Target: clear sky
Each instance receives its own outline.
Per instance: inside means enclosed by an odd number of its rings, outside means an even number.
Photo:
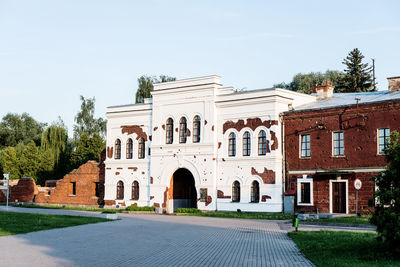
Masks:
[[[96,98],[96,115],[105,117],[106,106],[134,103],[138,77],[144,74],[154,75],[165,74],[179,79],[216,74],[221,76],[223,85],[249,89],[266,88],[283,81],[290,82],[294,74],[314,71],[343,70],[342,60],[354,48],[359,48],[368,62],[373,57],[376,61],[376,73],[379,90],[387,90],[387,77],[400,75],[400,1],[184,1],[143,1],[25,0],[0,0],[0,118],[9,112],[18,113],[27,112],[37,120],[49,123],[61,116],[71,133],[75,115],[80,107],[79,95]]]

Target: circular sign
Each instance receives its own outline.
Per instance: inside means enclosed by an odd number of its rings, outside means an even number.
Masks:
[[[354,186],[356,190],[360,190],[362,186],[362,181],[361,180],[357,178],[356,180],[355,178],[354,185]]]

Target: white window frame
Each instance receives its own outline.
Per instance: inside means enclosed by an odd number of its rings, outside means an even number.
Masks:
[[[391,132],[389,127],[385,128],[378,128],[377,131],[377,155],[384,155],[386,154],[382,151],[381,153],[380,150],[380,130],[383,129],[389,129],[389,143],[390,141],[390,136]]]
[[[335,182],[342,182],[346,183],[345,189],[346,193],[346,214],[350,213],[349,212],[348,187],[348,180],[346,179],[342,180],[339,176],[336,180],[329,180],[329,212],[332,213],[333,213],[333,201],[332,188],[333,190],[332,183]]]
[[[306,159],[312,158],[311,157],[311,135],[309,134],[300,134],[299,137],[299,158]],[[302,136],[304,136],[307,135],[310,137],[309,140],[310,147],[309,151],[310,155],[308,156],[304,156],[303,158],[302,153]]]
[[[303,176],[303,178],[298,178],[297,181],[297,206],[312,206],[314,205],[313,200],[313,178],[309,178],[305,173]],[[304,203],[300,202],[301,200],[301,183],[309,183],[310,185],[310,203]]]
[[[336,131],[332,132],[332,156],[335,157],[345,157],[345,153],[344,136],[344,131]],[[343,155],[335,155],[335,133],[342,133],[343,135]]]

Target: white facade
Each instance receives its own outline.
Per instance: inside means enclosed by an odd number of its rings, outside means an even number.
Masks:
[[[274,212],[281,212],[283,207],[282,142],[282,134],[279,113],[288,110],[289,105],[296,106],[314,101],[316,97],[281,89],[268,89],[240,92],[230,87],[222,87],[218,76],[207,76],[164,83],[154,84],[153,99],[146,99],[145,103],[107,108],[107,151],[105,183],[105,205],[119,205],[158,206],[171,213],[177,207],[184,207],[188,197],[183,191],[190,190],[184,179],[191,179],[184,176],[173,178],[174,173],[179,169],[186,169],[193,175],[195,193],[190,197],[197,208],[204,210],[232,210]],[[196,143],[193,138],[194,116],[200,116],[200,141]],[[180,121],[183,116],[187,120],[186,143],[180,143]],[[173,119],[173,144],[167,144],[166,132],[168,118]],[[236,137],[236,156],[229,156],[229,137],[232,132]],[[138,143],[141,137],[145,142],[145,157],[139,160]],[[133,141],[133,159],[127,159],[127,142],[130,137]],[[135,180],[139,185],[139,197],[137,201],[132,194],[132,185]],[[121,159],[116,159],[116,139],[121,141]],[[117,185],[118,181],[123,181],[123,197],[120,193],[117,200]],[[243,137],[247,131],[250,136],[250,144],[246,147]],[[240,189],[232,187],[235,181],[239,183]],[[261,138],[260,131],[264,131],[266,139]],[[242,154],[250,151],[248,157]]]

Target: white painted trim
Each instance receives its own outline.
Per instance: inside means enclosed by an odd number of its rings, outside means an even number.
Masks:
[[[300,206],[312,206],[314,205],[313,200],[313,178],[308,178],[307,175],[303,175],[303,178],[298,178],[297,181],[297,205]],[[301,183],[310,183],[310,203],[302,203],[300,202],[301,198]]]
[[[339,169],[322,169],[302,170],[296,170],[290,171],[287,173],[292,174],[306,174],[325,173],[335,172],[337,173],[342,171],[345,172],[345,171],[350,172],[358,173],[367,172],[381,172],[385,170],[384,168],[343,168]]]
[[[329,180],[329,212],[332,213],[333,213],[333,207],[332,190],[332,183],[335,182],[345,182],[346,184],[345,188],[346,190],[346,214],[348,214],[349,213],[348,208],[349,210],[348,193],[348,180],[346,179],[341,180],[335,179],[337,180]]]

